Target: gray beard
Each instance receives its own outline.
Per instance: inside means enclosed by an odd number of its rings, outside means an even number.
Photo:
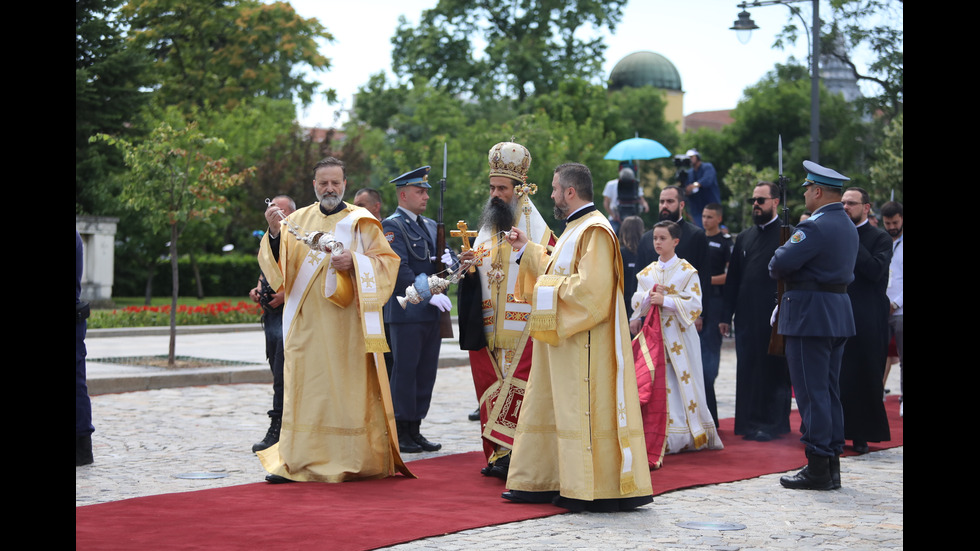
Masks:
[[[490,198],[485,204],[480,216],[479,223],[480,228],[486,228],[492,232],[509,230],[514,224],[516,208],[516,204],[509,204],[498,198]]]
[[[342,197],[338,195],[332,196],[326,195],[318,196],[321,206],[325,211],[329,212],[335,209],[342,201]]]

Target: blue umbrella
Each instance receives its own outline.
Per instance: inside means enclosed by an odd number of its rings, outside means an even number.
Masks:
[[[654,140],[637,137],[621,141],[611,148],[604,158],[604,159],[625,161],[630,160],[648,160],[652,159],[670,157],[671,153],[661,144]]]

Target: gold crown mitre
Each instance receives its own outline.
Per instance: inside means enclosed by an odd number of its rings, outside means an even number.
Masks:
[[[501,142],[492,147],[488,154],[489,168],[489,177],[500,176],[511,178],[526,184],[527,172],[531,162],[531,157],[527,148],[522,145],[511,142]]]

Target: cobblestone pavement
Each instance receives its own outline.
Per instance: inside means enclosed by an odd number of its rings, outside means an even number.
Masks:
[[[779,473],[748,480],[675,491],[655,497],[653,503],[631,513],[611,514],[578,513],[488,527],[419,540],[391,547],[400,550],[460,550],[493,547],[497,549],[633,549],[656,550],[703,549],[728,550],[775,549],[903,549],[903,447],[842,459],[843,489],[829,492],[784,491],[778,484]],[[95,464],[76,468],[76,507],[141,496],[260,482],[266,474],[249,448],[265,434],[272,387],[267,384],[214,384],[93,396]],[[421,428],[427,437],[444,445],[439,452],[406,455],[406,461],[479,450],[478,424],[465,418],[477,405],[468,366],[442,368],[439,372],[431,410]],[[262,358],[261,333],[254,331],[219,337],[178,337],[178,354],[235,359]],[[159,353],[156,348],[166,349],[166,337],[88,339],[89,357]],[[735,360],[733,348],[726,345],[716,389],[720,416],[734,415]],[[745,525],[739,530],[693,529],[680,525],[692,522]],[[189,479],[177,476],[202,473],[225,476],[221,478]],[[898,391],[897,368],[889,378],[889,387]],[[90,377],[104,369],[95,363],[90,368]],[[457,345],[447,342],[443,348],[448,352]]]

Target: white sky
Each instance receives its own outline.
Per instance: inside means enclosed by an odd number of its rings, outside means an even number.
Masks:
[[[791,55],[805,64],[808,53],[806,33],[802,30],[794,47],[786,50],[771,49],[772,43],[791,15],[786,6],[768,6],[748,10],[758,26],[747,46],[739,42],[734,31],[729,30],[739,13],[736,0],[631,0],[624,9],[622,22],[606,40],[607,47],[602,79],[607,79],[614,65],[625,56],[636,51],[649,50],[663,55],[672,61],[680,73],[684,93],[684,113],[734,108],[746,87],[755,84],[777,63],[784,63]],[[332,68],[314,76],[322,85],[337,90],[338,103],[331,105],[322,100],[298,113],[299,121],[306,126],[334,126],[339,107],[350,108],[357,88],[366,83],[370,75],[384,70],[391,78],[391,39],[397,26],[399,15],[404,15],[412,23],[418,23],[422,10],[434,7],[438,0],[363,0],[356,2],[329,0],[289,0],[302,17],[316,17],[334,37],[335,41],[322,47],[321,52],[332,60]],[[810,2],[798,3],[808,24],[812,19]],[[824,2],[820,10],[825,21],[831,11]],[[792,18],[800,26],[799,17]]]

